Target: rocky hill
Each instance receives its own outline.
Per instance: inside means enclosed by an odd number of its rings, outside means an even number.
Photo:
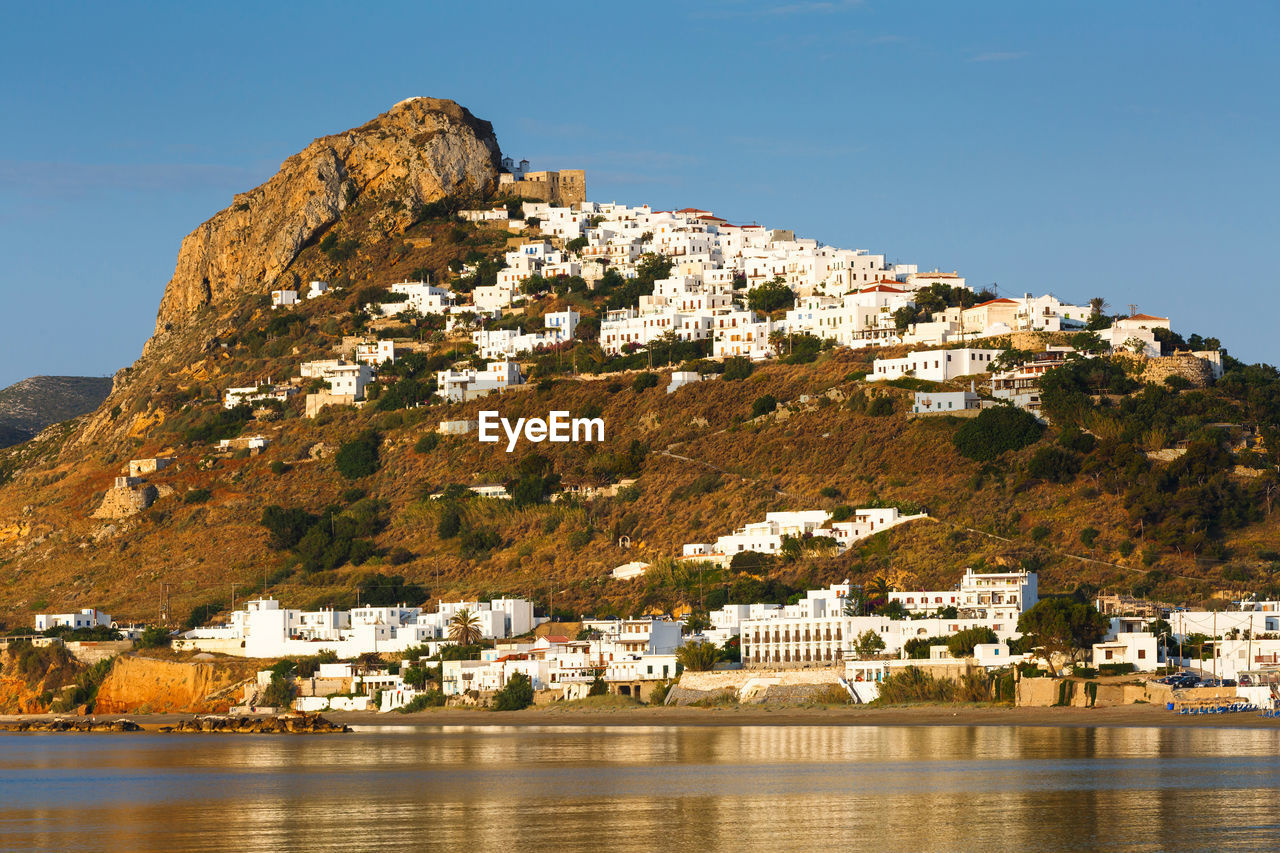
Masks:
[[[183,239],[173,277],[165,290],[156,320],[157,337],[189,323],[204,307],[222,307],[247,294],[260,294],[275,288],[305,246],[320,239],[361,194],[394,195],[403,206],[375,225],[388,230],[401,226],[416,206],[453,194],[483,192],[496,177],[501,154],[492,127],[452,101],[414,97],[360,127],[317,140],[282,164],[281,169],[268,182],[235,197],[232,203]]]
[[[112,380],[104,377],[34,376],[0,390],[0,447],[7,447],[30,439],[52,424],[71,419],[92,411],[100,405],[111,390]]]
[[[537,329],[542,314],[572,306],[585,317],[574,345],[527,359],[528,384],[497,398],[456,405],[433,396],[435,370],[470,363],[474,348],[465,330],[446,334],[439,318],[375,321],[362,310],[396,280],[427,276],[462,293],[491,279],[512,235],[504,227],[458,222],[459,205],[509,201],[493,196],[498,149],[490,127],[451,102],[415,99],[352,131],[318,140],[185,239],[150,342],[97,410],[0,455],[0,623],[24,625],[33,611],[96,606],[123,618],[151,619],[166,609],[173,624],[204,622],[255,591],[268,591],[297,607],[506,593],[527,596],[559,614],[701,609],[729,600],[784,600],[809,584],[882,577],[901,587],[952,583],[967,565],[1023,565],[1040,570],[1042,589],[1100,588],[1179,599],[1241,589],[1278,589],[1280,514],[1273,515],[1280,380],[1274,369],[1233,363],[1217,383],[1144,379],[1145,365],[1105,357],[1063,372],[1048,399],[1056,425],[1049,429],[908,416],[913,382],[866,383],[872,357],[895,352],[798,347],[782,360],[721,375],[695,343],[609,359],[593,338],[604,310],[630,304],[666,270],[659,258],[645,264],[640,279],[557,282],[504,322]],[[706,542],[772,510],[863,506],[875,502],[926,508],[931,517],[870,538],[842,556],[814,550],[725,572],[671,561],[685,542]],[[300,361],[333,357],[373,328],[410,353],[380,375],[364,408],[334,408],[303,418],[300,394],[284,407],[224,410],[225,388],[297,376]],[[469,435],[437,436],[441,420],[475,418],[480,408],[499,408],[509,419],[562,410],[606,420],[606,439],[600,444],[520,444],[513,453]],[[107,497],[131,459],[173,458],[125,501]],[[332,283],[330,294],[275,312],[266,294],[275,287],[316,279]],[[636,480],[612,496],[549,502],[560,485],[596,486]],[[216,452],[218,439],[253,435],[269,440],[262,454]],[[666,394],[666,376],[675,368],[707,370],[709,379]],[[518,501],[471,498],[466,485],[509,483]],[[654,564],[642,580],[609,580],[610,568],[637,559]]]

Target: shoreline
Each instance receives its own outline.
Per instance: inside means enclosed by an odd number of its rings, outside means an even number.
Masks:
[[[754,705],[706,708],[634,706],[608,709],[555,706],[498,713],[481,709],[442,708],[409,714],[365,712],[322,712],[328,721],[360,730],[402,729],[409,731],[463,727],[545,728],[580,727],[690,727],[873,726],[877,727],[996,726],[1067,728],[1127,728],[1265,729],[1280,728],[1280,719],[1265,719],[1252,712],[1201,717],[1182,716],[1153,705],[1131,705],[1103,708],[915,705],[891,707],[776,707]],[[0,715],[0,724],[30,721],[91,719],[101,722],[130,719],[148,733],[197,716],[221,716],[185,714],[103,714],[81,717],[65,714]]]

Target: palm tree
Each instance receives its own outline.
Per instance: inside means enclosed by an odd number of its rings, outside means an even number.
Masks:
[[[867,586],[868,599],[871,601],[879,601],[881,607],[887,605],[889,600],[889,595],[893,587],[884,575],[877,575]]]
[[[448,623],[448,635],[457,645],[473,645],[481,639],[482,633],[478,617],[465,608],[455,613]]]
[[[709,642],[699,643],[690,641],[678,648],[676,652],[677,661],[688,671],[707,671],[713,669],[719,658],[719,650],[715,643]]]

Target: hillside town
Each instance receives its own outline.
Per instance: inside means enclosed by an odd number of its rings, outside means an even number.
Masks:
[[[1193,673],[1170,682],[1182,690],[1205,691],[1259,708],[1280,707],[1280,602],[1243,599],[1224,611],[1203,611],[1104,596],[1091,603],[1102,615],[1098,636],[1087,646],[1063,656],[1028,641],[1026,617],[1041,603],[1037,573],[1025,570],[966,571],[950,589],[871,589],[845,582],[809,590],[790,603],[760,602],[730,603],[708,612],[705,622],[669,616],[581,618],[572,637],[546,630],[556,628],[525,599],[437,602],[431,606],[376,606],[308,611],[284,608],[275,598],[261,597],[230,613],[226,622],[181,632],[168,640],[176,651],[266,660],[319,659],[311,674],[291,685],[297,711],[363,710],[387,712],[416,707],[434,695],[436,704],[483,704],[517,677],[527,679],[540,703],[570,701],[605,692],[643,702],[663,702],[682,683],[681,674],[711,670],[741,683],[799,677],[802,683],[837,685],[851,703],[875,702],[882,683],[909,668],[953,678],[958,672],[1016,672],[1024,678],[1073,668],[1154,678],[1174,667]],[[112,631],[125,640],[143,635],[142,626],[117,626],[105,612],[90,608],[71,613],[36,615],[33,628],[48,638],[36,642],[81,645],[75,638],[86,631]],[[266,669],[242,691],[244,707],[260,705],[274,672]],[[689,651],[698,647],[719,653],[709,658]]]
[[[1169,361],[1168,371],[1221,377],[1223,350],[1216,344],[1174,352],[1160,342],[1173,329],[1169,318],[1139,312],[1109,317],[1100,297],[1076,304],[1051,294],[1000,295],[992,288],[975,288],[957,271],[922,271],[914,264],[888,262],[886,254],[828,246],[787,229],[729,222],[702,208],[665,209],[586,201],[584,172],[532,172],[527,161],[510,162],[501,189],[523,200],[457,212],[459,220],[520,235],[499,259],[493,281],[456,293],[448,282],[400,281],[389,284],[381,301],[364,305],[368,317],[388,323],[432,316],[441,318],[447,335],[469,332],[472,360],[437,372],[433,386],[439,399],[458,403],[520,386],[526,380],[522,361],[573,343],[584,316],[573,308],[544,313],[539,329],[506,321],[525,314],[558,282],[574,280],[594,289],[606,281],[633,281],[657,261],[668,271],[632,304],[606,310],[591,327],[604,354],[615,357],[646,350],[660,352],[674,342],[699,343],[710,359],[768,360],[792,351],[797,339],[815,339],[819,345],[855,348],[914,347],[907,355],[876,359],[868,382],[910,378],[943,385],[970,378],[973,394],[934,401],[934,394],[917,394],[915,412],[921,414],[970,412],[1005,403],[1039,413],[1038,376],[1067,360],[1114,353]],[[312,418],[327,406],[360,406],[380,370],[421,345],[378,337],[374,334],[344,340],[338,358],[301,363],[293,380],[225,389],[225,407],[285,402],[305,391],[305,414]],[[273,290],[270,304],[281,311],[334,294],[327,282],[311,281],[305,290]],[[1031,333],[1073,333],[1073,345],[1017,346]],[[478,262],[457,268],[455,278],[481,280]]]

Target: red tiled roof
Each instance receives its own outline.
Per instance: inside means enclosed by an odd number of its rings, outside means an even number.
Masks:
[[[859,292],[865,293],[870,292],[880,292],[903,293],[908,292],[902,289],[884,284],[878,284],[862,288]]]
[[[1151,320],[1168,321],[1168,318],[1145,314],[1136,314],[1126,319],[1133,320]]]
[[[1017,304],[1017,300],[1006,298],[997,298],[999,299],[994,299],[978,304],[972,307],[982,307],[997,304]]]
[[[548,635],[544,637],[549,643],[558,644],[563,644],[571,642],[568,637],[563,635]]]

